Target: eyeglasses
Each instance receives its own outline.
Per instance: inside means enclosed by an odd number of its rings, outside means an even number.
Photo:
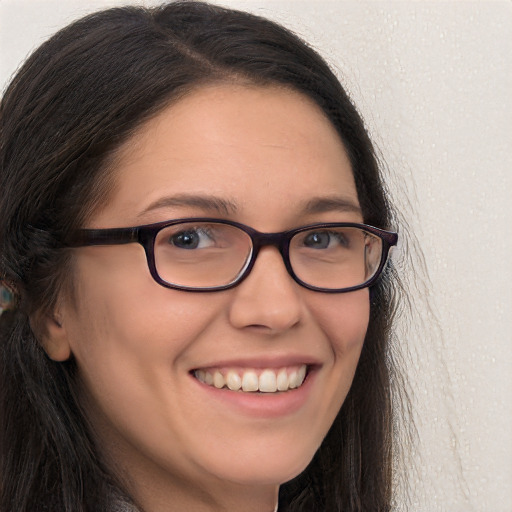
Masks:
[[[80,229],[66,241],[68,246],[73,247],[138,243],[144,248],[150,273],[156,282],[165,287],[191,291],[219,291],[234,287],[248,276],[262,247],[275,246],[280,252],[287,270],[291,277],[303,287],[320,292],[348,292],[370,286],[375,282],[385,266],[390,248],[397,244],[398,234],[367,225],[355,223],[319,223],[277,233],[262,233],[242,224],[226,220],[207,218],[187,218],[134,227],[105,229]]]

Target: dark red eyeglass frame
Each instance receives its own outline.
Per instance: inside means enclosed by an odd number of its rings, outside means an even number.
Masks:
[[[298,284],[310,290],[328,293],[343,293],[353,291],[371,286],[379,277],[387,261],[390,248],[396,245],[399,234],[364,224],[347,222],[335,223],[316,223],[277,233],[263,233],[243,224],[228,220],[204,217],[184,218],[134,227],[97,229],[80,229],[67,238],[65,242],[68,247],[77,247],[103,245],[115,245],[133,243],[139,243],[144,248],[149,269],[152,277],[159,284],[167,288],[196,292],[203,292],[220,291],[232,288],[241,283],[251,272],[260,249],[265,246],[274,246],[279,250],[289,274]],[[250,260],[245,269],[233,282],[225,285],[213,287],[188,287],[169,283],[160,277],[156,268],[154,252],[154,242],[158,232],[167,227],[178,223],[207,222],[229,225],[238,228],[248,234],[252,241],[253,248]],[[382,241],[382,251],[380,263],[374,275],[366,282],[353,287],[338,289],[330,289],[312,286],[298,278],[294,272],[289,259],[289,247],[291,239],[300,232],[312,229],[333,228],[336,227],[349,227],[358,228],[379,237]]]

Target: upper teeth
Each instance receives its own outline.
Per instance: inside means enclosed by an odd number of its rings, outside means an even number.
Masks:
[[[303,384],[306,374],[307,367],[306,364],[291,368],[269,369],[257,371],[252,369],[242,370],[229,369],[223,373],[221,370],[197,370],[193,373],[197,379],[206,384],[220,389],[226,387],[233,391],[256,392],[267,392],[286,391],[297,388]]]

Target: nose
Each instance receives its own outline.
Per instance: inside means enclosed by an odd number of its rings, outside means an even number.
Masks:
[[[272,334],[276,334],[288,330],[300,323],[303,305],[301,298],[301,290],[289,274],[285,266],[281,255],[277,248],[268,246],[261,249],[249,276],[233,290],[234,294],[229,313],[230,323],[237,328],[258,328]]]

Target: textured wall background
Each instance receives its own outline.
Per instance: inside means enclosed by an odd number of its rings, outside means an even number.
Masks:
[[[421,273],[420,257],[403,250],[399,263],[405,273],[411,260],[420,270],[418,278],[410,277],[415,309],[413,328],[404,320],[402,341],[410,353],[409,376],[416,409],[416,421],[420,443],[410,456],[408,472],[413,486],[409,510],[431,512],[512,512],[512,93],[512,1],[359,1],[225,0],[219,4],[241,7],[281,21],[313,44],[334,66],[362,112],[391,174],[390,183],[408,223],[399,226],[405,238],[416,236],[423,251],[430,281]],[[1,89],[24,57],[54,31],[85,12],[125,2],[99,0],[0,0],[0,85]]]

